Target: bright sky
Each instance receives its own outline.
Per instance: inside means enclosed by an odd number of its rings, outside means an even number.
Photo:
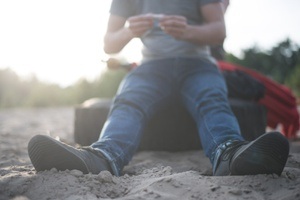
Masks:
[[[0,0],[0,68],[5,68],[9,67],[21,75],[27,75],[31,73],[35,73],[39,79],[60,84],[60,85],[65,86],[72,84],[81,77],[85,77],[92,78],[98,76],[104,68],[103,60],[108,59],[102,50],[102,40],[106,25],[110,0],[25,0]],[[299,10],[300,6],[300,0],[231,0],[231,4],[226,14],[227,32],[227,39],[225,43],[225,49],[229,52],[239,55],[242,49],[250,48],[255,44],[263,48],[267,49],[273,46],[277,43],[288,37],[300,45],[300,28],[299,24],[300,14]],[[123,54],[130,61],[139,60],[140,56],[136,47],[139,43],[136,41],[126,48]]]

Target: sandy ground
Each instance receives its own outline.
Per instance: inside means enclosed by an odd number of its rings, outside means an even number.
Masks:
[[[280,177],[273,175],[211,177],[211,167],[208,160],[201,151],[195,151],[175,153],[161,152],[141,152],[136,155],[131,163],[124,171],[125,175],[120,177],[113,176],[108,172],[102,172],[97,175],[88,174],[84,175],[79,171],[75,170],[59,172],[54,169],[44,172],[36,173],[30,162],[27,152],[27,143],[34,134],[47,134],[54,137],[58,136],[63,140],[71,144],[73,143],[73,121],[74,117],[73,108],[49,108],[47,109],[20,109],[0,111],[0,199],[36,200],[65,199],[73,200],[86,199],[168,199],[172,200],[177,199],[245,199],[249,200],[264,199],[274,199],[295,200],[300,199],[300,143],[293,142],[293,148],[283,173]]]

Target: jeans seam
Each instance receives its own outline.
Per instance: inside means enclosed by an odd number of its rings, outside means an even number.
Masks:
[[[150,111],[151,109],[156,103],[157,105],[159,101],[160,102],[166,99],[167,99],[170,94],[169,92],[167,95],[163,95],[165,96],[160,99],[160,100],[150,104],[145,112],[145,113],[149,113],[149,109]],[[143,120],[148,121],[150,117],[149,117],[145,115],[145,119]],[[124,150],[122,153],[117,156],[118,157],[122,156],[120,155],[125,155]],[[143,129],[143,127],[142,127],[137,131],[141,132]],[[135,142],[138,138],[136,137],[139,135],[135,135],[137,136],[134,138]],[[129,147],[126,147],[126,151],[127,151]],[[142,125],[145,126],[145,124]]]
[[[217,141],[215,141],[215,140],[211,133],[211,129],[209,128],[208,127],[206,120],[203,116],[204,116],[202,112],[199,109],[199,114],[200,114],[202,119],[204,122],[206,130],[208,130],[208,132],[213,141],[215,145],[217,145]],[[197,110],[197,106],[198,107],[195,101],[189,96],[185,94],[183,94],[189,101],[193,102],[193,105],[195,105],[194,109]],[[200,139],[201,139],[199,131],[199,128],[198,130],[198,134]],[[197,114],[195,117],[195,120],[199,120],[197,118]],[[197,126],[198,128],[198,125]]]

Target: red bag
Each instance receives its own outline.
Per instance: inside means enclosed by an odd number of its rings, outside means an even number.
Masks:
[[[222,71],[226,70],[231,71],[239,70],[244,72],[263,83],[265,87],[265,96],[258,102],[263,105],[267,108],[267,125],[272,128],[276,128],[278,125],[282,125],[282,133],[288,138],[294,138],[299,130],[300,124],[299,118],[299,114],[297,110],[297,106],[296,99],[292,92],[286,87],[277,83],[269,78],[265,76],[254,70],[229,63],[221,61],[219,63],[219,67]]]

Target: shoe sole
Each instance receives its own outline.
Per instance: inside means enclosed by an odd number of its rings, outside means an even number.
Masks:
[[[268,174],[272,174],[274,173],[280,176],[283,170],[287,160],[289,153],[289,143],[285,137],[281,133],[277,132],[271,132],[261,136],[257,139],[246,146],[244,150],[243,150],[238,154],[233,157],[231,164],[231,175],[245,175]]]
[[[37,135],[32,138],[28,144],[28,153],[31,161],[36,171],[40,171],[49,170],[55,168],[60,171],[76,169],[81,171],[84,173],[88,173],[88,170],[86,166],[84,161],[73,153],[71,147],[68,148],[68,145],[62,143],[48,136],[44,135]]]

